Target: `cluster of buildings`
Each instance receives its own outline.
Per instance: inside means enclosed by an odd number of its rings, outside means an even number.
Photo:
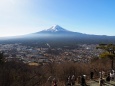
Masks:
[[[65,49],[61,48],[53,48],[49,47],[45,48],[34,47],[22,45],[22,44],[17,43],[15,44],[0,44],[0,51],[4,52],[5,60],[8,61],[20,61],[27,64],[32,65],[36,65],[43,64],[51,62],[56,62],[60,63],[66,61],[81,62],[87,63],[90,62],[91,59],[95,57],[98,57],[100,53],[100,51],[96,49],[97,45],[93,44],[89,45],[85,44],[78,45],[78,47],[73,49],[63,48]]]

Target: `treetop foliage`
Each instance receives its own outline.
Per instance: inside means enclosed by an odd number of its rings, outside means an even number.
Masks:
[[[101,49],[105,51],[99,56],[103,58],[105,57],[109,57],[107,58],[113,59],[114,56],[115,58],[115,44],[99,44],[99,47],[98,45],[97,49]]]

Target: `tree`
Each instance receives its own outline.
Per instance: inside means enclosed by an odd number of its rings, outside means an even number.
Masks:
[[[4,61],[4,57],[3,52],[0,52],[0,63],[1,65]]]
[[[105,58],[106,57],[110,59],[111,61],[111,69],[113,69],[113,63],[115,55],[115,45],[113,44],[99,44],[99,47],[98,45],[97,49],[101,49],[105,51],[101,53],[100,56],[101,58]]]

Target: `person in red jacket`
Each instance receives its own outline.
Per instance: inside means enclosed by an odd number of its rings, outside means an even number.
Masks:
[[[53,80],[53,86],[57,86],[57,82],[55,78]]]

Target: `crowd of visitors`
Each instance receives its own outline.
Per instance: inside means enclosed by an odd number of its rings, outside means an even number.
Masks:
[[[75,75],[72,75],[68,76],[66,81],[65,82],[65,86],[75,86],[76,83],[80,84],[82,86],[88,86],[87,83],[86,79],[86,75],[82,75],[77,77]],[[112,70],[108,72],[102,71],[97,73],[99,73],[99,86],[104,86],[104,83],[107,82],[109,83],[111,81],[115,81],[115,71],[113,70]],[[57,83],[57,81],[55,77],[50,76],[48,79],[48,82],[53,86],[58,86]],[[95,71],[92,71],[88,74],[90,74],[90,80],[93,80],[98,79],[94,77],[95,73]]]
[[[75,85],[75,81],[76,81],[75,75],[71,75],[73,76],[68,76],[66,85],[69,86],[74,86]]]

